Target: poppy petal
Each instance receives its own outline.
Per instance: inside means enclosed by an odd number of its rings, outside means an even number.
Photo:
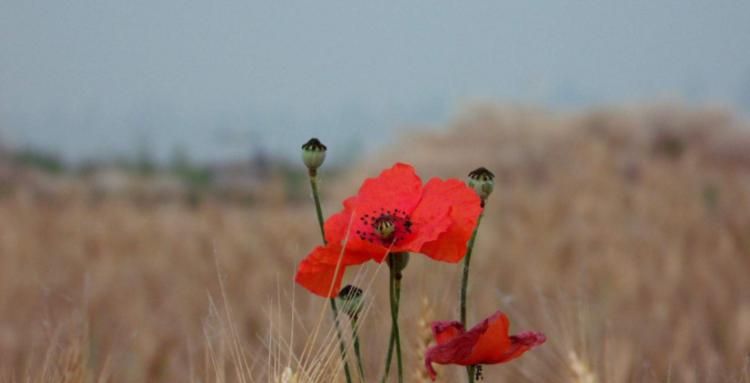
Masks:
[[[356,197],[350,197],[343,202],[344,209],[343,210],[331,216],[326,220],[324,225],[326,241],[329,243],[340,243],[346,239],[347,230],[351,227],[353,220],[353,212],[351,208],[351,204]]]
[[[471,331],[478,331],[480,335],[476,343],[473,347],[470,357],[465,361],[465,365],[482,364],[491,364],[501,362],[503,357],[511,347],[511,341],[508,335],[509,325],[509,321],[506,315],[499,311],[494,314],[470,330]]]
[[[505,362],[519,357],[524,353],[534,347],[545,343],[546,337],[543,333],[539,332],[528,331],[517,334],[510,337],[511,341],[511,346],[501,358],[501,362]]]
[[[358,252],[347,250],[345,251],[338,243],[326,246],[319,246],[302,261],[299,266],[295,277],[295,281],[313,293],[325,297],[335,297],[341,287],[343,276],[347,266],[360,264],[370,259],[369,255]],[[338,265],[339,257],[342,257],[340,265]]]
[[[422,182],[412,166],[404,163],[396,163],[394,166],[381,172],[379,176],[365,180],[359,190],[355,200],[352,201],[352,206],[358,213],[365,214],[370,213],[370,211],[377,211],[397,208],[406,211],[412,211],[419,201],[421,194]]]
[[[428,349],[425,355],[425,366],[432,380],[436,379],[436,373],[432,365],[433,363],[444,364],[459,364],[466,365],[461,362],[470,357],[473,348],[481,336],[480,332],[475,331],[461,334],[444,343],[436,345]]]
[[[381,172],[379,176],[365,180],[357,195],[357,203],[373,203],[380,207],[390,201],[398,203],[409,203],[414,206],[419,200],[422,182],[412,165],[401,163],[396,163],[392,167]]]
[[[480,364],[493,364],[505,362],[518,357],[530,349],[545,342],[547,338],[540,332],[526,332],[508,337],[509,322],[506,315],[499,311],[476,325],[470,331],[457,333],[464,328],[459,323],[446,321],[433,323],[433,332],[436,338],[437,344],[428,349],[425,356],[425,366],[433,381],[436,376],[432,363],[445,364],[454,364],[466,366]]]
[[[418,204],[422,194],[422,182],[411,165],[399,163],[384,171],[378,177],[366,179],[356,196],[348,200],[345,206],[353,211],[353,220],[350,231],[350,249],[375,253],[379,255],[376,260],[381,262],[386,254],[386,249],[390,247],[390,243],[381,243],[374,230],[374,222],[380,215],[389,215],[406,219]],[[408,241],[413,235],[400,231],[398,242]],[[401,251],[400,246],[394,246],[392,251]]]
[[[465,332],[464,327],[460,322],[456,321],[435,321],[431,326],[434,338],[438,344],[442,344],[447,342],[459,335],[463,334]]]
[[[427,222],[427,226],[431,226],[432,236],[425,235],[420,237],[429,240],[420,244],[420,252],[436,260],[455,263],[461,260],[465,255],[468,242],[476,226],[481,211],[480,200],[476,193],[462,182],[454,179],[444,181],[439,179],[432,179],[425,186],[422,200],[413,215],[415,220]],[[420,227],[420,232],[424,230],[431,231]],[[447,221],[449,226],[444,226]]]

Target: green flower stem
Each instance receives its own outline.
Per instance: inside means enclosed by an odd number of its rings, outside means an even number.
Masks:
[[[396,346],[396,350],[398,365],[398,382],[401,383],[403,382],[403,362],[401,346],[399,329],[398,324],[398,319],[400,302],[401,288],[401,279],[398,275],[394,282],[395,288],[396,299],[395,308],[395,314],[394,341]]]
[[[330,306],[333,314],[334,322],[339,342],[340,355],[343,364],[347,383],[352,383],[352,380],[346,356],[346,348],[340,326],[339,321],[338,310],[336,305],[335,298],[329,298]],[[310,183],[316,209],[317,217],[323,242],[325,245],[327,243],[325,238],[324,223],[318,189],[317,184],[317,175],[314,170],[310,170],[309,175]]]
[[[391,361],[395,343],[395,335],[392,329],[390,336],[388,349],[386,359],[385,369],[384,374],[380,382],[384,383],[390,371]],[[391,284],[391,291],[392,289],[392,282]]]
[[[317,176],[316,172],[311,170],[309,173],[309,178],[313,196],[318,221],[322,239],[324,244],[327,244],[327,241],[325,237],[324,220],[320,200],[318,188],[317,183]]]
[[[361,381],[364,382],[365,377],[360,348],[359,331],[359,326],[358,319],[355,315],[351,320],[354,342],[354,349],[357,360]]]
[[[329,300],[331,308],[333,313],[335,325],[339,342],[339,347],[342,361],[344,365],[344,370],[346,378],[347,383],[352,383],[351,375],[348,364],[346,354],[346,349],[342,334],[340,328],[338,316],[338,310],[336,305],[335,298],[330,298]]]
[[[398,370],[398,382],[403,383],[403,362],[398,321],[399,309],[401,290],[401,283],[402,275],[398,265],[401,262],[395,257],[400,257],[404,255],[396,253],[397,254],[389,254],[389,265],[390,275],[389,292],[392,324],[391,339],[386,366],[386,371],[383,379],[387,377],[390,367],[390,362],[392,355],[393,346],[395,346]]]
[[[471,258],[473,249],[476,239],[479,226],[484,213],[484,209],[479,217],[471,238],[467,246],[467,250],[463,264],[463,271],[460,294],[460,320],[465,329],[467,328],[467,321],[466,317],[467,305],[467,295],[469,274]],[[474,373],[474,366],[467,366],[468,383],[473,383],[475,374]],[[484,200],[481,205],[484,207]]]

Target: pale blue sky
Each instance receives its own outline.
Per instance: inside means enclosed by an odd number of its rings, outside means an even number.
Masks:
[[[384,142],[397,126],[442,123],[469,101],[486,100],[567,108],[681,98],[696,103],[720,103],[750,110],[750,1],[570,0],[548,1],[298,1],[80,0],[0,0],[0,135],[17,143],[30,143],[55,150],[73,158],[132,152],[135,143],[145,141],[163,156],[180,143],[205,159],[241,154],[252,141],[273,151],[292,154],[310,134],[335,144]]]

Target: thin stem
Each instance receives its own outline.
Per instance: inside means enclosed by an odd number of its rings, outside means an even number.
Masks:
[[[394,340],[396,347],[397,358],[398,364],[398,382],[401,383],[403,382],[403,362],[401,346],[399,329],[398,324],[398,318],[400,302],[401,282],[401,278],[399,273],[395,279],[396,301],[396,305],[395,310],[396,318],[394,336]]]
[[[391,336],[392,340],[391,345],[395,344],[398,370],[398,382],[403,383],[403,361],[401,349],[400,335],[398,321],[402,275],[400,270],[397,270],[399,261],[395,258],[403,255],[397,253],[389,255],[390,284],[389,285],[392,326]],[[387,361],[386,377],[390,364],[390,355],[392,355],[392,349],[389,345],[389,356]]]
[[[309,174],[309,178],[316,210],[317,217],[322,238],[324,244],[328,244],[327,243],[325,236],[324,222],[320,200],[318,188],[317,183],[317,177],[316,172],[310,170]]]
[[[346,348],[340,326],[338,317],[338,310],[336,305],[335,298],[329,298],[330,305],[332,312],[337,335],[339,342],[339,346],[340,354],[344,369],[346,380],[347,383],[352,383],[352,379],[347,360],[346,353]],[[309,177],[318,221],[323,243],[326,244],[323,215],[319,195],[317,184],[317,173],[313,170],[309,170]]]
[[[338,316],[338,310],[335,302],[335,298],[331,298],[329,299],[334,318],[335,326],[337,331],[337,335],[339,340],[339,347],[342,361],[344,365],[344,370],[346,378],[347,383],[352,383],[351,375],[346,357],[346,349],[340,327]]]
[[[360,350],[360,346],[359,331],[358,320],[355,315],[351,320],[354,342],[354,349],[357,360],[361,380],[363,383],[365,378],[363,364]]]
[[[380,382],[384,383],[390,371],[391,361],[395,343],[395,337],[393,329],[392,330],[390,336],[388,349],[386,359],[385,369],[384,374]],[[393,289],[393,283],[394,282],[390,281],[390,290],[392,295]]]
[[[483,216],[484,212],[483,210],[477,221],[477,224],[467,245],[467,249],[463,264],[463,270],[460,294],[460,320],[465,329],[467,325],[466,311],[467,313],[467,295],[469,274],[471,258],[477,235],[479,225]],[[473,383],[475,375],[473,366],[468,366],[466,367],[468,378],[468,382]],[[482,200],[482,207],[484,207],[485,202]]]
[[[477,235],[479,225],[483,216],[483,211],[479,217],[471,238],[467,245],[467,250],[463,264],[463,271],[460,295],[460,320],[462,325],[466,328],[467,295],[469,274],[471,258]]]

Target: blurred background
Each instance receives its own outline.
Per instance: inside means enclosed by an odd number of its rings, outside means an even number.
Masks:
[[[304,168],[299,159],[300,145],[315,135],[329,147],[322,174],[325,211],[331,213],[368,178],[397,161],[412,162],[423,177],[464,177],[472,169],[485,165],[497,174],[497,184],[480,231],[470,320],[477,321],[499,308],[516,314],[520,324],[547,332],[550,340],[541,350],[512,365],[486,368],[485,379],[542,382],[722,381],[750,382],[750,124],[750,3],[742,1],[488,1],[469,4],[444,1],[382,2],[132,1],[1,1],[0,6],[0,379],[46,381],[82,376],[81,381],[243,381],[229,372],[238,360],[214,358],[225,337],[214,299],[234,309],[224,319],[238,325],[230,335],[261,360],[267,360],[268,315],[274,306],[289,308],[292,294],[299,324],[285,317],[289,330],[314,321],[324,303],[291,283],[297,262],[317,243],[317,229]],[[424,380],[419,359],[430,338],[421,334],[430,320],[455,318],[455,303],[444,298],[457,292],[457,267],[416,260],[405,277],[413,283],[404,298],[418,302],[404,310],[405,326],[413,326],[410,378]],[[372,289],[373,317],[387,317],[381,289]],[[369,333],[373,351],[386,348],[375,319]],[[274,372],[261,361],[254,379],[272,382]],[[376,379],[382,352],[368,357],[367,368]],[[459,381],[460,370],[441,369],[445,381]]]

